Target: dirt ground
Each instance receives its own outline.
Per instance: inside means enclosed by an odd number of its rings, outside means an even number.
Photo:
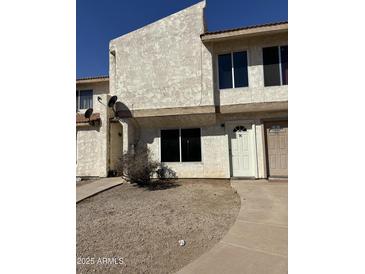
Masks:
[[[77,204],[77,273],[173,273],[180,269],[214,246],[227,232],[234,222],[239,211],[240,201],[238,194],[231,188],[228,180],[196,180],[184,181],[180,180],[174,185],[165,189],[155,190],[124,184],[89,198]],[[180,246],[178,241],[182,239],[186,241],[186,246]]]

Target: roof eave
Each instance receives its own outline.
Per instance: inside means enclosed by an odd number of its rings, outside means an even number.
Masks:
[[[278,25],[270,26],[266,26],[254,28],[243,29],[239,30],[225,31],[217,33],[208,33],[201,35],[201,40],[204,42],[211,42],[227,40],[232,39],[243,38],[262,35],[282,33],[288,32],[288,23]]]
[[[76,84],[87,84],[92,83],[105,82],[109,81],[109,77],[97,77],[93,78],[88,78],[80,79],[76,79]]]

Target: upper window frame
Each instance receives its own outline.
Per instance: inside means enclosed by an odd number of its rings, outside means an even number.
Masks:
[[[250,54],[248,48],[244,48],[235,50],[220,51],[220,52],[216,54],[216,69],[217,89],[219,90],[223,90],[242,89],[246,89],[250,87],[249,67],[250,65]],[[233,55],[234,53],[238,53],[241,52],[246,52],[247,64],[247,86],[241,87],[235,87],[234,68],[234,64]],[[231,62],[232,84],[232,88],[220,88],[219,73],[219,57],[220,55],[224,55],[226,54],[230,54],[231,56]]]
[[[281,44],[279,45],[275,44],[277,45],[272,45],[264,46],[261,48],[262,60],[262,70],[263,82],[263,86],[266,88],[282,86],[288,86],[288,82],[287,84],[283,84],[282,67],[281,47],[288,47],[288,44]],[[279,67],[280,81],[280,85],[276,85],[266,86],[265,83],[264,63],[264,58],[263,49],[266,48],[270,48],[273,47],[277,47],[278,51],[279,61]]]
[[[92,95],[91,94],[92,100],[92,109],[94,106],[94,90],[92,89],[76,89],[77,103],[76,108],[77,112],[79,111],[83,111],[88,110],[84,108],[80,108],[80,92],[85,91],[91,91]]]

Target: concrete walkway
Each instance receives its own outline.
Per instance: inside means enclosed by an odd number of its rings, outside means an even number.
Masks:
[[[113,178],[105,178],[94,181],[89,183],[77,185],[76,183],[76,203],[77,203],[85,199],[98,193],[106,190],[121,184],[125,181],[121,178],[119,177],[115,177]]]
[[[265,180],[256,181],[232,180],[231,184],[237,191],[241,199],[241,207],[235,223],[223,239],[210,250],[179,271],[178,274],[219,274],[223,273],[228,274],[232,273],[237,274],[282,274],[288,272],[288,197],[288,182],[269,182]]]

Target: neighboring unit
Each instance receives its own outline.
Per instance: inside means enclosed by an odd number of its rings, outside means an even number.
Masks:
[[[94,77],[82,78],[76,80],[76,176],[84,178],[102,177],[106,177],[114,174],[114,171],[118,169],[119,160],[122,154],[122,125],[120,121],[114,119],[115,115],[111,108],[106,106],[111,96],[109,93],[109,76]],[[90,108],[94,109],[90,119],[86,119],[84,115],[85,111]]]
[[[106,150],[106,165],[96,173],[105,175],[115,167],[109,163],[116,162],[122,151],[132,151],[138,146],[150,148],[155,159],[164,163],[175,171],[180,178],[219,178],[242,177],[253,178],[288,177],[287,159],[288,155],[287,143],[288,133],[288,23],[284,22],[215,32],[207,32],[204,20],[205,1],[200,3],[132,32],[110,41],[109,95],[118,95],[120,104],[117,110],[120,135],[106,133],[96,136],[89,133],[90,138],[105,139],[104,143],[110,148]],[[95,163],[105,161],[95,157]],[[79,175],[88,173],[80,170]],[[113,153],[115,160],[110,160]],[[93,154],[97,157],[96,148]],[[102,167],[98,164],[95,170]]]

